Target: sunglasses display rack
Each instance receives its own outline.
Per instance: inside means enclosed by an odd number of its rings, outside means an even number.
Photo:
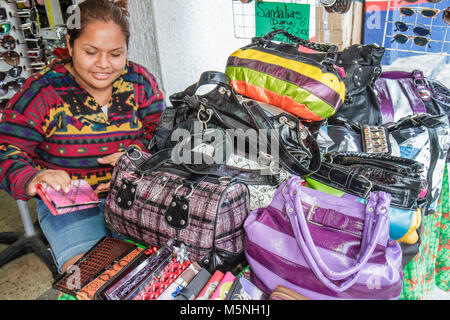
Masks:
[[[389,55],[393,58],[424,54],[450,56],[450,33],[449,29],[450,19],[450,1],[446,0],[388,0],[387,14],[384,29],[382,46],[386,48],[385,55]]]
[[[9,99],[18,91],[25,81],[30,75],[46,66],[46,58],[43,41],[39,34],[39,19],[35,5],[33,0],[26,1],[0,0],[0,102],[0,106],[4,106]]]

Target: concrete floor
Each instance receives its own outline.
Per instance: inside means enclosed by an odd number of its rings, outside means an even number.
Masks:
[[[48,299],[56,299],[58,293],[50,287],[54,281],[51,273],[43,262],[33,253],[30,253],[18,258],[0,268],[0,300],[25,300]],[[9,197],[4,191],[0,191],[0,232],[23,231],[23,227],[18,210],[16,202]],[[33,200],[28,202],[33,221],[37,219]],[[0,243],[0,252],[8,246]]]

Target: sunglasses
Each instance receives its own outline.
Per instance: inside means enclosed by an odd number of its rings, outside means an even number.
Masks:
[[[13,27],[11,23],[7,21],[2,21],[4,22],[0,22],[0,34],[2,35],[6,35],[10,33],[13,28]]]
[[[3,60],[8,64],[14,67],[19,65],[20,63],[20,56],[17,52],[13,51],[6,51],[0,54],[0,60]]]
[[[429,18],[433,18],[442,10],[436,9],[425,8],[421,10],[420,13],[423,17]],[[404,16],[409,16],[407,17],[414,15],[416,12],[416,10],[406,7],[400,7],[399,10],[400,14]],[[445,19],[445,11],[448,11],[448,9],[447,9],[445,10],[444,9],[443,16],[444,22],[448,23]],[[448,16],[447,19],[448,21]]]
[[[13,78],[16,78],[20,76],[23,70],[24,69],[20,66],[16,66],[5,72],[0,72],[0,81],[2,81],[7,77],[5,76],[9,75]]]
[[[442,18],[445,23],[449,25],[450,25],[450,7],[446,8],[448,9],[443,10],[443,16]]]
[[[426,36],[430,34],[430,30],[423,27],[417,26],[413,28],[413,33],[419,36]],[[406,23],[399,21],[398,21],[394,23],[396,28],[394,31],[406,32],[409,28],[409,27]]]
[[[25,78],[19,78],[13,81],[10,81],[6,83],[0,84],[0,96],[4,96],[8,94],[9,90],[10,89],[14,89],[12,90],[17,91],[22,87],[26,80]]]
[[[36,21],[32,21],[23,24],[17,29],[24,31],[28,31],[32,36],[33,37],[38,37],[39,35],[39,31],[38,26]],[[4,22],[0,22],[0,35],[6,35],[10,33],[13,29],[15,32],[16,28],[8,21],[2,21]]]
[[[5,8],[1,7],[0,8],[0,20],[6,20],[7,18],[7,13]]]
[[[43,62],[33,62],[29,64],[30,65],[24,67],[25,72],[26,71],[30,71],[34,72],[35,71],[39,71],[45,68],[46,66],[47,65]]]
[[[33,7],[34,8],[28,9],[19,9],[17,10],[17,14],[14,15],[10,13],[10,17],[15,17],[24,19],[28,19],[33,21],[37,21],[37,9]]]
[[[401,44],[403,44],[407,43],[409,39],[413,39],[414,44],[418,46],[426,46],[430,40],[431,39],[421,36],[409,36],[402,34],[396,34],[391,42],[393,42],[395,41]]]

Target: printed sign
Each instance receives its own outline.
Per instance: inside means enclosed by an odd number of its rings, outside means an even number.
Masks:
[[[276,29],[283,29],[296,36],[308,40],[309,38],[310,10],[310,4],[303,4],[291,3],[259,1],[255,3],[255,14],[256,36],[262,36]],[[277,35],[274,40],[279,41],[288,41],[283,35]]]

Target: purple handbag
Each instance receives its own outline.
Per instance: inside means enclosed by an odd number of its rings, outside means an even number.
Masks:
[[[367,204],[358,202],[354,197],[339,198],[319,191],[302,186],[303,179],[294,175],[280,185],[271,204],[266,208],[261,208],[251,212],[244,224],[245,234],[245,255],[252,271],[250,280],[268,295],[280,284],[312,299],[397,299],[401,294],[403,277],[401,260],[402,254],[399,244],[389,238],[389,224],[388,211],[390,204],[390,195],[383,192],[371,192]]]
[[[450,91],[440,82],[425,77],[422,71],[418,70],[413,70],[412,72],[400,71],[390,71],[382,72],[378,79],[375,81],[374,88],[380,107],[383,124],[398,122],[400,119],[410,115],[422,113],[437,115],[449,114],[450,110]]]

